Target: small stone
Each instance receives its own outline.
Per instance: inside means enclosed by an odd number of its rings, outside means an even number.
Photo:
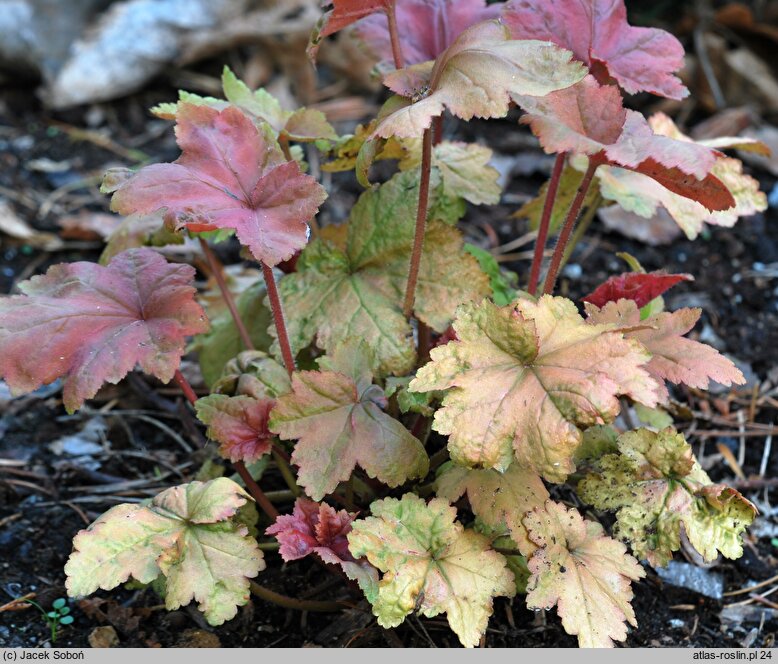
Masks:
[[[119,637],[113,626],[102,626],[94,629],[88,636],[88,641],[91,648],[111,648],[119,646]]]

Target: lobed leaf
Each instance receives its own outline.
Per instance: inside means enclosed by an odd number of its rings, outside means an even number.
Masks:
[[[339,341],[351,337],[364,339],[373,349],[378,359],[378,375],[404,375],[412,370],[416,357],[411,328],[401,311],[413,243],[419,182],[418,173],[408,171],[397,175],[380,187],[364,192],[352,209],[343,244],[325,240],[314,240],[302,253],[295,273],[282,277],[279,286],[287,317],[287,326],[293,349],[298,350],[315,340],[318,346],[330,353]],[[488,280],[478,267],[476,260],[464,251],[461,233],[446,222],[431,216],[428,223],[417,291],[415,312],[418,318],[438,332],[443,332],[448,326],[457,306],[462,302],[483,297],[489,292]]]
[[[271,399],[263,398],[259,399],[244,395],[232,397],[217,394],[213,394],[206,397],[198,399],[195,405],[197,416],[204,424],[208,425],[207,436],[220,443],[219,454],[232,462],[252,463],[271,451],[273,436],[268,427],[270,412],[275,402]]]
[[[572,456],[582,437],[579,428],[611,422],[619,412],[618,396],[626,394],[648,405],[656,404],[658,386],[643,367],[651,357],[638,343],[627,339],[611,324],[589,329],[572,302],[561,297],[543,296],[537,302],[520,299],[511,307],[500,308],[489,302],[461,306],[453,327],[459,339],[431,351],[431,362],[419,370],[410,391],[449,390],[435,416],[433,429],[448,436],[451,458],[461,465],[506,471],[514,459],[551,481],[563,481],[574,469]]]
[[[693,281],[693,277],[688,274],[668,274],[662,271],[649,273],[631,272],[614,275],[601,284],[590,294],[582,298],[585,302],[601,308],[609,302],[615,302],[621,299],[634,301],[637,307],[641,308],[664,293],[675,285],[683,281]]]
[[[379,584],[377,596],[371,603],[379,624],[387,628],[400,625],[413,610],[430,618],[445,612],[450,626],[465,647],[474,647],[485,632],[488,620],[493,611],[493,598],[497,596],[513,597],[516,592],[513,575],[507,567],[505,557],[490,549],[488,539],[456,522],[456,509],[437,497],[428,504],[414,494],[405,494],[400,500],[391,498],[375,501],[371,506],[372,516],[355,522],[348,537],[350,552],[357,557],[364,556],[384,574]]]
[[[523,555],[528,556],[535,550],[535,546],[528,537],[521,519],[535,507],[542,507],[549,495],[540,477],[532,471],[514,463],[504,473],[491,469],[471,469],[449,463],[442,468],[436,480],[436,495],[454,503],[466,493],[473,512],[489,529],[496,530],[507,527],[511,538]]]
[[[372,137],[416,138],[446,109],[461,119],[502,117],[507,114],[511,100],[520,95],[542,95],[569,86],[583,78],[586,69],[570,60],[571,53],[546,42],[510,40],[506,27],[496,21],[487,21],[465,30],[435,62],[416,65],[387,74],[383,82],[394,92],[408,99],[393,101],[395,108],[381,119]]]
[[[291,461],[299,467],[298,480],[308,495],[317,500],[334,491],[339,482],[348,480],[356,466],[363,468],[368,474],[393,487],[398,486],[409,479],[423,477],[428,472],[428,459],[423,446],[402,424],[381,410],[387,403],[382,390],[372,383],[372,352],[364,342],[351,339],[338,348],[333,362],[325,363],[322,371],[303,371],[292,374],[292,392],[279,397],[271,415],[270,429],[285,439],[297,439]]]
[[[308,222],[326,198],[326,192],[312,177],[302,174],[296,162],[287,162],[274,140],[256,127],[252,120],[237,108],[229,107],[223,110],[189,104],[178,104],[176,134],[182,154],[175,162],[144,167],[116,189],[112,201],[112,209],[123,214],[148,214],[165,208],[165,219],[177,228],[185,227],[194,232],[233,229],[241,243],[249,248],[256,259],[272,266],[288,259],[307,242]]]
[[[707,389],[711,380],[726,385],[746,383],[743,374],[730,360],[711,347],[684,337],[694,326],[702,313],[700,308],[686,308],[671,312],[662,312],[641,320],[641,315],[637,304],[631,300],[622,299],[617,302],[609,302],[601,309],[587,303],[587,320],[595,324],[614,324],[624,331],[626,337],[640,342],[652,355],[646,369],[659,380],[661,400],[664,404],[670,399],[663,382],[667,380],[675,384],[682,384],[701,389]]]
[[[143,584],[151,583],[162,573],[166,582],[165,604],[170,611],[195,600],[211,625],[219,625],[235,616],[238,608],[249,600],[249,580],[265,568],[262,552],[235,515],[250,497],[238,485],[224,477],[207,482],[194,482],[168,489],[159,494],[148,504],[122,504],[110,509],[87,529],[79,532],[74,539],[74,550],[65,567],[68,596],[79,597],[93,593],[98,589],[110,590],[132,578]]]
[[[117,383],[136,366],[165,382],[171,380],[185,351],[185,337],[209,329],[203,310],[194,300],[194,269],[190,266],[169,264],[162,256],[150,249],[132,249],[115,256],[107,266],[86,262],[54,265],[46,273],[19,284],[22,295],[0,299],[0,374],[15,393],[30,391],[64,377],[64,403],[69,412],[76,410],[106,382]]]
[[[353,519],[357,516],[344,510],[337,511],[325,503],[318,503],[302,498],[297,498],[292,515],[282,515],[277,518],[274,524],[266,529],[266,534],[275,536],[281,545],[279,551],[283,561],[288,562],[300,559],[315,553],[325,563],[339,565],[350,579],[357,581],[368,598],[375,597],[377,592],[378,576],[376,570],[365,560],[358,560],[350,553],[347,535],[351,532]]]
[[[624,0],[576,0],[560,3],[549,3],[544,0],[508,0],[501,15],[514,39],[537,39],[552,42],[573,52],[576,58],[587,65],[604,84],[612,78],[629,94],[645,91],[674,99],[682,99],[688,95],[688,90],[674,74],[684,66],[684,50],[680,42],[668,32],[654,28],[634,27],[628,24]]]
[[[524,525],[532,541],[538,548],[527,563],[531,574],[527,587],[527,604],[529,608],[549,609],[556,605],[564,628],[570,634],[577,635],[580,647],[613,647],[613,640],[625,641],[627,633],[624,622],[637,626],[634,611],[630,603],[633,595],[629,582],[645,577],[644,570],[621,543],[606,536],[601,524],[583,519],[575,509],[547,500],[544,507],[538,507],[524,518]]]
[[[665,566],[672,557],[672,553],[680,548],[680,531],[682,526],[691,544],[708,562],[715,559],[719,551],[728,558],[738,558],[742,553],[741,534],[754,518],[757,509],[734,489],[713,484],[694,458],[691,447],[680,433],[670,427],[657,432],[641,429],[623,434],[618,439],[619,454],[603,456],[598,463],[598,470],[579,482],[578,491],[582,499],[599,509],[617,511],[617,520],[614,535],[629,542],[635,554],[655,566]]]

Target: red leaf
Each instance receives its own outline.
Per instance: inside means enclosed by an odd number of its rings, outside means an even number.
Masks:
[[[699,202],[709,210],[727,210],[735,205],[735,200],[725,185],[715,176],[710,174],[719,153],[705,146],[660,135],[654,133],[645,118],[638,112],[625,109],[618,89],[613,86],[601,85],[590,75],[574,85],[542,96],[516,95],[515,99],[527,112],[520,122],[529,124],[546,152],[572,152],[588,155],[605,163],[641,173],[652,178],[674,193]]]
[[[285,563],[316,553],[324,562],[336,564],[346,561],[354,562],[355,558],[349,553],[347,536],[351,529],[351,523],[357,516],[343,510],[338,511],[324,503],[317,503],[304,498],[297,498],[292,515],[282,515],[277,518],[275,523],[266,530],[266,534],[275,535],[281,545],[279,552]]]
[[[332,0],[333,9],[325,15],[319,34],[321,38],[334,34],[359,20],[378,12],[384,12],[393,4],[394,0]],[[386,25],[386,17],[376,17]]]
[[[246,463],[254,462],[271,451],[273,434],[268,429],[269,414],[276,401],[265,398],[259,399],[243,395],[231,397],[218,394],[213,394],[197,400],[195,405],[198,418],[208,426],[207,436],[221,444],[219,451],[222,456],[233,462],[242,461]]]
[[[222,110],[189,104],[180,104],[177,114],[176,137],[183,154],[174,163],[153,165],[143,168],[118,187],[112,201],[112,209],[126,215],[135,213],[148,214],[166,207],[166,220],[196,232],[225,228],[234,229],[240,242],[248,247],[256,259],[270,266],[288,259],[307,242],[307,221],[315,215],[326,196],[324,189],[310,176],[302,174],[296,162],[286,162],[279,148],[239,109],[232,107]]]
[[[505,5],[502,17],[516,39],[537,39],[551,41],[574,52],[576,58],[587,64],[595,75],[605,84],[611,76],[627,93],[646,91],[674,99],[681,99],[688,95],[688,91],[674,74],[683,66],[684,49],[676,38],[663,30],[629,26],[624,0],[567,0],[563,2],[550,2],[546,0],[512,0]]]
[[[167,383],[178,368],[185,348],[185,337],[209,329],[203,310],[194,300],[195,289],[192,285],[195,270],[187,265],[172,265],[151,249],[132,249],[116,255],[106,267],[88,262],[54,265],[44,275],[34,277],[18,286],[24,295],[0,299],[0,373],[14,392],[30,391],[64,376],[64,403],[69,412],[78,409],[86,399],[93,397],[104,382],[117,383],[138,364],[143,370]]]
[[[624,298],[634,301],[639,309],[681,281],[693,281],[693,277],[688,274],[668,274],[660,272],[644,273],[629,272],[610,277],[590,294],[581,299],[601,308],[608,302],[614,302]]]
[[[396,0],[396,15],[405,65],[415,64],[435,59],[447,49],[462,32],[474,24],[499,17],[501,5],[486,6],[485,0]],[[362,20],[356,27],[356,33],[374,54],[383,60],[392,60],[392,51],[387,19],[383,16],[373,15]]]

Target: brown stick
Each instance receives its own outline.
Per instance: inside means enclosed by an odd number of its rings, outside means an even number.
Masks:
[[[235,324],[242,342],[246,350],[253,350],[255,349],[249,333],[244,323],[241,318],[234,299],[226,283],[223,270],[223,266],[206,241],[200,237],[200,244],[212,273]]]
[[[295,370],[295,363],[288,336],[284,318],[282,306],[272,269],[262,262],[262,268],[278,338],[279,345],[286,368],[290,376]]]

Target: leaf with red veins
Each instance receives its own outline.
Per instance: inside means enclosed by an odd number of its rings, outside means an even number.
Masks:
[[[233,462],[252,463],[270,452],[273,436],[268,427],[269,415],[275,401],[271,399],[258,399],[248,396],[239,396],[231,397],[224,395],[214,394],[197,400],[195,404],[198,418],[208,426],[207,436],[220,443],[219,453],[225,458]]]
[[[706,390],[712,380],[724,385],[745,384],[745,379],[741,371],[728,359],[709,346],[684,337],[695,325],[701,313],[700,308],[686,308],[671,312],[663,312],[642,320],[637,304],[631,300],[623,299],[616,302],[609,302],[601,309],[589,303],[586,304],[587,321],[596,324],[613,324],[625,331],[625,336],[639,342],[651,353],[652,357],[646,368],[663,385],[664,380]],[[669,398],[666,388],[662,387],[663,402]]]
[[[416,64],[435,59],[448,48],[463,31],[478,23],[499,17],[501,4],[486,6],[485,0],[396,0],[395,9],[400,34],[403,57],[406,64]],[[391,61],[393,56],[387,20],[384,16],[372,15],[361,20],[355,27],[355,33],[372,53],[383,61]]]
[[[642,308],[651,301],[682,281],[694,281],[693,277],[688,274],[669,274],[662,272],[643,273],[633,272],[629,272],[619,275],[615,275],[609,278],[595,289],[592,293],[581,299],[586,302],[601,308],[609,302],[615,302],[621,299],[633,300],[638,308]]]
[[[249,248],[256,259],[270,266],[288,259],[307,243],[307,221],[314,216],[326,197],[326,192],[312,177],[302,174],[296,162],[287,162],[274,140],[258,129],[252,120],[237,108],[232,107],[222,110],[189,104],[178,104],[176,134],[182,154],[174,163],[146,166],[117,187],[112,200],[112,209],[123,214],[147,214],[165,208],[166,219],[176,225],[197,232],[221,229],[234,229],[241,243]]]
[[[0,299],[0,373],[15,394],[30,391],[64,377],[64,403],[69,412],[76,410],[106,382],[117,383],[136,366],[165,382],[171,380],[185,351],[186,336],[208,331],[208,324],[203,309],[195,302],[194,269],[187,265],[172,265],[152,249],[132,249],[115,256],[107,266],[86,262],[54,265],[46,273],[19,284],[22,295]]]
[[[714,175],[710,174],[719,153],[704,146],[655,134],[643,116],[637,112],[625,109],[618,89],[613,86],[602,86],[590,75],[577,84],[541,97],[525,95],[517,97],[516,101],[527,113],[520,121],[529,125],[547,153],[570,152],[588,155],[601,163],[617,166],[641,173],[655,180],[674,193],[697,201],[711,211],[725,210],[735,205],[735,200],[727,187]]]
[[[512,98],[519,95],[542,95],[569,86],[583,78],[585,70],[580,63],[571,62],[571,53],[547,42],[510,40],[507,28],[497,21],[487,21],[465,30],[435,62],[416,65],[388,74],[383,81],[393,92],[408,98],[401,103],[394,100],[395,108],[381,119],[371,138],[395,136],[405,138],[417,137],[445,109],[462,119],[503,117],[507,114]]]
[[[627,21],[626,8],[623,0],[570,0],[558,3],[550,3],[546,0],[512,0],[504,5],[502,19],[510,29],[514,39],[536,39],[550,41],[572,51],[577,59],[585,63],[605,83],[611,77],[629,94],[645,91],[674,99],[683,99],[689,92],[674,73],[682,68],[684,61],[684,49],[678,40],[668,32],[659,29],[630,26]]]

